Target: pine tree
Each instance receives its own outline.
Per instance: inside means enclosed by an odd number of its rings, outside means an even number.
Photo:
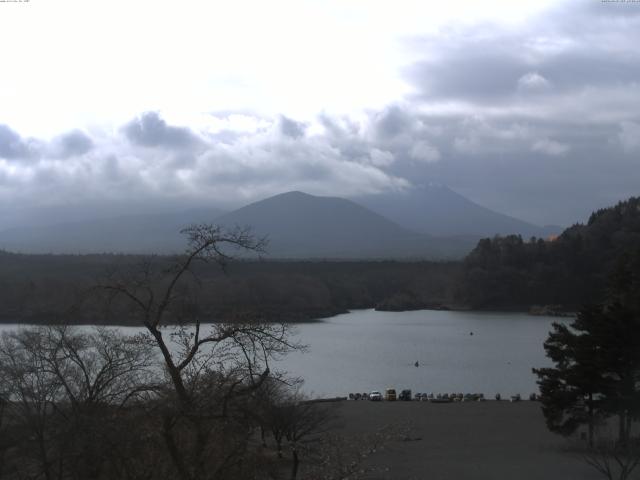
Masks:
[[[615,415],[619,420],[618,440],[622,445],[628,442],[632,420],[640,417],[640,250],[620,257],[611,280],[605,303],[598,305],[585,306],[571,325],[555,324],[544,345],[547,355],[554,363],[555,367],[534,369],[534,373],[538,376],[544,415],[550,430],[564,435],[572,434],[580,425],[589,425],[589,442],[593,443],[593,429],[598,420]]]

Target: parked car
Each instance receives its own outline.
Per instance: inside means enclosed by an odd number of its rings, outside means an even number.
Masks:
[[[386,401],[394,401],[397,399],[396,390],[392,388],[388,389],[386,389],[384,398],[385,398]]]
[[[411,401],[412,397],[412,391],[409,389],[403,389],[400,394],[399,396],[399,400],[404,401]]]
[[[382,398],[382,394],[378,391],[373,391],[371,392],[370,392],[368,397],[370,401],[381,401],[383,397]]]

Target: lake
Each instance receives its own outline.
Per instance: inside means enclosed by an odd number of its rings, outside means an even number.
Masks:
[[[377,312],[373,310],[356,310],[348,313],[296,326],[296,335],[299,341],[308,345],[308,353],[295,352],[277,363],[276,367],[305,379],[304,391],[322,396],[343,396],[351,392],[365,392],[393,387],[397,389],[411,388],[414,392],[479,392],[492,397],[497,391],[504,397],[517,393],[525,396],[538,390],[531,368],[551,365],[544,352],[543,344],[554,321],[567,321],[556,318],[515,313],[466,312],[450,311]],[[123,331],[133,333],[141,329],[124,327]],[[0,330],[15,328],[15,325],[0,325]]]
[[[358,310],[314,323],[301,325],[298,329],[299,340],[308,344],[310,351],[305,354],[295,353],[280,363],[283,368],[305,378],[305,389],[323,395],[343,395],[350,392],[365,392],[393,387],[397,389],[410,388],[415,392],[480,392],[490,395],[500,392],[503,396],[518,393],[525,395],[538,390],[531,368],[550,365],[543,348],[543,343],[556,318],[514,313],[494,313],[447,311],[377,312],[373,310]]]

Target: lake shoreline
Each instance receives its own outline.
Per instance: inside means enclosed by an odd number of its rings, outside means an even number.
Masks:
[[[500,314],[505,313],[521,314],[539,317],[573,318],[578,314],[574,312],[567,312],[534,307],[524,308],[517,308],[473,309],[458,305],[439,304],[428,307],[397,309],[380,307],[374,305],[361,308],[338,309],[323,313],[319,316],[305,317],[294,320],[282,320],[282,323],[294,325],[305,324],[321,323],[330,318],[359,311],[371,311],[391,313],[395,313],[443,311],[486,314],[496,313]],[[132,322],[121,322],[113,321],[97,323],[83,320],[75,322],[67,322],[60,319],[49,323],[30,319],[21,319],[0,317],[0,325],[46,326],[50,325],[87,326],[122,327],[141,327],[143,324]],[[201,324],[211,324],[234,323],[229,321],[220,320],[202,321]],[[280,323],[273,320],[267,320],[266,323]],[[195,323],[186,323],[183,325],[190,326],[195,325]],[[175,326],[180,325],[171,323],[165,326]]]

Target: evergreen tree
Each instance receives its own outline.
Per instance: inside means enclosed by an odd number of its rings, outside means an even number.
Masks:
[[[589,440],[593,442],[593,427],[599,419],[615,415],[619,420],[618,442],[625,444],[628,440],[632,420],[640,416],[640,249],[633,253],[622,256],[612,277],[606,300],[603,304],[584,307],[570,326],[556,323],[544,345],[547,355],[554,363],[555,367],[534,369],[534,373],[538,376],[544,415],[550,430],[565,435],[572,434],[580,425],[589,424]]]

